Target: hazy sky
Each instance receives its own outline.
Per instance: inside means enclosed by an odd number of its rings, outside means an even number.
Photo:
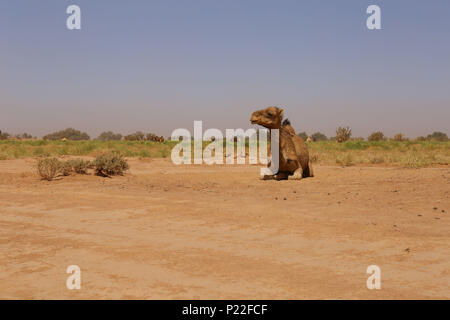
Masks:
[[[0,130],[16,133],[27,132],[38,136],[71,126],[87,132],[93,137],[106,130],[128,133],[139,130],[167,136],[176,128],[187,128],[193,132],[193,120],[203,120],[205,128],[249,128],[249,116],[253,110],[272,105],[283,106],[296,130],[311,133],[319,130],[330,137],[338,126],[351,126],[354,136],[365,136],[378,129],[390,136],[398,132],[414,137],[436,131],[449,133],[450,113],[450,1],[372,0],[310,0],[306,1],[294,0],[194,0],[190,1],[152,0],[139,1],[73,0],[5,0],[0,3]],[[80,5],[82,13],[82,30],[69,31],[66,27],[66,7],[72,4]],[[380,5],[382,12],[382,30],[371,31],[366,28],[366,8],[371,4]]]

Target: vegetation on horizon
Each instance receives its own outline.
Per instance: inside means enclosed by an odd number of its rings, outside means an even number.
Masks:
[[[107,132],[102,132],[97,138],[97,140],[104,141],[117,141],[122,139],[122,134],[118,133],[115,133],[111,131],[105,131]]]
[[[374,141],[349,140],[345,142],[327,141],[307,142],[311,158],[314,162],[324,164],[340,164],[344,165],[361,164],[391,164],[409,167],[420,167],[441,164],[450,165],[450,141],[396,141],[392,140]],[[36,157],[86,156],[95,157],[108,152],[117,152],[127,157],[150,158],[170,158],[171,150],[179,141],[167,141],[160,143],[149,141],[100,141],[96,140],[86,141],[56,141],[34,140],[2,140],[0,144],[0,160]],[[205,141],[204,146],[210,143]]]
[[[127,157],[158,158],[165,158],[171,155],[171,148],[179,142],[166,141],[164,142],[142,141],[101,141],[97,140],[83,141],[58,140],[54,141],[48,140],[14,140],[10,139],[0,141],[0,160],[35,157],[40,157],[53,156],[57,157],[62,156],[97,156],[103,153],[112,151],[120,153]]]
[[[411,167],[420,167],[438,164],[450,164],[450,142],[447,135],[441,132],[434,132],[426,137],[419,137],[414,140],[410,140],[399,133],[389,140],[380,130],[373,133],[366,140],[359,138],[352,138],[352,133],[350,127],[339,127],[336,131],[336,136],[329,139],[322,133],[316,132],[308,140],[308,135],[304,132],[297,134],[307,141],[312,161],[325,164],[351,165],[356,164],[393,164]],[[12,137],[7,133],[0,131],[0,160],[34,157],[87,156],[96,157],[108,152],[119,153],[126,157],[155,158],[165,158],[170,156],[172,149],[179,141],[164,141],[163,137],[159,137],[151,133],[145,133],[138,131],[133,134],[125,136],[109,131],[101,133],[96,140],[91,140],[87,134],[71,128],[47,135],[42,139],[30,139],[28,134],[23,134],[22,138]],[[68,175],[72,171],[83,173],[89,164],[81,161],[65,165],[65,171]],[[204,141],[204,148],[210,142]]]
[[[62,130],[48,134],[43,137],[44,140],[60,140],[64,139],[76,141],[83,140],[90,140],[90,138],[88,134],[72,128],[68,128],[64,130]]]
[[[323,164],[338,164],[346,166],[357,164],[389,164],[415,168],[436,165],[450,165],[450,141],[398,141],[390,140],[372,141],[350,140],[342,143],[338,143],[330,141],[314,142],[308,144],[311,159],[315,162]]]
[[[109,131],[104,131],[94,140],[105,141],[118,141],[122,140],[131,141],[145,141],[164,142],[164,138],[151,133],[145,133],[141,131],[137,131],[131,134],[123,136],[122,134]],[[352,134],[350,127],[338,127],[336,130],[336,136],[328,138],[327,136],[320,132],[316,132],[310,136],[304,131],[297,134],[305,140],[309,137],[313,141],[322,141],[331,140],[339,142],[344,142],[350,140],[356,140],[361,141],[365,139],[361,138],[351,138]],[[70,140],[74,141],[87,140],[91,140],[88,134],[72,128],[68,128],[63,130],[62,130],[45,135],[42,139],[45,140]],[[448,135],[442,132],[436,131],[426,137],[420,136],[415,139],[417,141],[448,141]],[[14,139],[15,140],[30,140],[28,139],[40,140],[35,137],[33,138],[29,133],[18,134],[13,137],[9,134],[0,130],[0,140]],[[380,131],[375,131],[366,139],[369,141],[376,141],[387,140],[389,139]],[[401,133],[398,133],[389,140],[399,141],[410,140]],[[257,135],[259,135],[259,128],[257,131]]]

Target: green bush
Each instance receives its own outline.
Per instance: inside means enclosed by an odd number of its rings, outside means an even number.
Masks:
[[[124,172],[130,168],[125,158],[119,153],[112,152],[100,155],[94,160],[93,165],[95,168],[96,174],[102,176],[123,175]]]
[[[386,140],[385,136],[384,135],[381,131],[376,131],[378,132],[374,132],[368,137],[368,141],[382,141]]]
[[[145,133],[141,132],[142,131],[138,131],[132,134],[126,135],[124,138],[124,140],[129,141],[144,141],[145,139]]]
[[[54,158],[43,158],[45,159],[40,159],[37,164],[37,169],[38,173],[42,179],[44,179],[50,181],[55,177],[60,170],[61,168],[61,163],[58,159]]]
[[[320,132],[317,132],[311,135],[311,139],[316,142],[317,141],[327,141],[328,139],[325,135]]]
[[[19,134],[15,135],[15,138],[20,139],[31,139],[33,138],[32,135],[31,135],[27,133],[22,133],[24,134]]]
[[[5,132],[2,132],[0,129],[0,140],[5,140],[9,138],[10,136],[11,135]]]
[[[115,133],[111,131],[106,131],[108,132],[102,132],[97,139],[97,140],[106,141],[118,141],[122,139],[122,135],[119,133],[115,134]]]
[[[60,140],[65,138],[65,139],[77,141],[75,140],[89,140],[90,138],[88,134],[72,128],[67,128],[67,129],[55,132],[47,135],[43,137],[43,139],[48,140]]]
[[[341,144],[340,147],[341,145],[342,150],[364,150],[368,148],[369,146],[368,144],[363,141],[355,141],[349,140],[351,141],[346,141],[346,142]]]
[[[427,136],[427,140],[444,141],[448,141],[448,135],[442,132],[433,132],[433,133]]]

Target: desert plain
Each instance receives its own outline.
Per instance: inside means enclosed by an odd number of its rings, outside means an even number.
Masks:
[[[359,165],[347,167],[336,165],[314,165],[315,177],[296,181],[263,181],[258,179],[259,167],[255,165],[175,165],[168,159],[129,159],[130,169],[125,175],[108,178],[92,175],[76,175],[43,182],[36,173],[34,158],[0,160],[0,298],[5,299],[450,299],[450,169],[449,165],[420,168],[408,168],[384,165]],[[381,290],[369,290],[366,285],[368,265],[378,265],[381,271]],[[78,265],[81,270],[81,290],[67,290],[68,265]]]

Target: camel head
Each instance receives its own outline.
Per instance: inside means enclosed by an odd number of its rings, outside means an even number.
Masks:
[[[253,124],[258,124],[264,127],[271,129],[280,129],[283,116],[283,109],[276,107],[269,107],[264,109],[253,112],[249,121]]]

